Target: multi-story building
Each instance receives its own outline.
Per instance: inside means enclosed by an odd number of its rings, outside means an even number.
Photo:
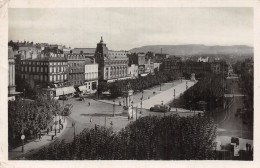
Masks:
[[[50,86],[51,87],[58,87],[67,86],[67,62],[66,58],[62,57],[46,57],[42,58],[38,58],[30,60],[21,60],[21,68],[20,70],[21,74],[21,78],[26,80],[29,81],[33,88],[36,85],[40,85],[42,88]]]
[[[127,54],[127,56],[129,60],[129,65],[133,64],[140,65],[144,65],[145,63],[145,58],[146,54],[144,53],[130,53],[132,54]]]
[[[95,56],[96,60],[99,65],[98,67],[99,71],[99,73],[98,75],[100,80],[108,82],[112,82],[116,80],[120,80],[130,78],[127,73],[128,63],[128,59],[126,55],[129,53],[126,51],[109,51],[106,45],[103,41],[102,36],[101,39],[99,43],[97,43],[97,47],[95,52]]]
[[[16,92],[15,79],[15,59],[12,47],[8,47],[8,100],[15,100],[15,96],[20,94],[20,92]]]
[[[228,68],[228,66],[225,61],[220,61],[222,60],[216,61],[215,59],[215,61],[210,63],[210,67],[212,72],[215,73],[219,74],[217,73],[223,73],[224,71],[225,75]]]
[[[85,66],[84,64],[85,60],[85,56],[81,54],[73,54],[69,53],[71,54],[65,54],[65,56],[68,61],[68,84],[72,86],[76,86],[84,85],[85,75]]]
[[[84,83],[86,87],[86,91],[90,92],[90,93],[96,90],[97,89],[98,81],[98,64],[94,61],[93,61],[90,59],[86,59],[85,64],[84,62],[85,66],[85,81]],[[83,88],[85,87],[80,87]]]
[[[134,78],[138,78],[138,65],[135,64],[131,64],[128,68],[128,72],[127,72],[130,77],[134,79]]]
[[[80,54],[85,56],[85,58],[89,58],[93,59],[95,56],[95,50],[97,49],[93,48],[74,48],[73,50],[72,48],[72,53],[75,54]]]

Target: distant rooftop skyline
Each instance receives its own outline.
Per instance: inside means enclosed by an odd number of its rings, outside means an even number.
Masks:
[[[99,42],[102,35],[104,43],[106,43],[109,50],[126,50],[147,45],[169,45],[192,44],[217,45],[244,45],[253,46],[254,37],[253,20],[253,8],[181,8],[95,8],[37,9],[30,8],[26,9],[9,9],[9,40],[18,41],[27,41],[37,43],[62,44],[74,48],[95,48]]]

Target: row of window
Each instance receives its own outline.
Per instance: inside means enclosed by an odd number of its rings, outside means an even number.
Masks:
[[[68,60],[73,59],[85,59],[85,56],[83,55],[73,55],[69,54],[68,56],[67,54],[67,58]]]
[[[48,82],[48,76],[46,75],[30,75],[31,78],[36,81],[44,82]],[[29,75],[27,74],[21,74],[21,78],[24,79],[29,79]]]
[[[50,82],[60,81],[67,80],[67,74],[62,75],[64,74],[60,75],[59,74],[57,75],[51,75],[49,76]]]
[[[50,73],[54,73],[65,72],[66,70],[66,68],[62,66],[58,66],[60,67],[50,67]]]
[[[85,73],[85,78],[86,80],[97,79],[98,77],[98,72],[91,72],[89,73]]]
[[[69,63],[69,65],[68,63],[69,67],[79,67],[80,66],[84,67],[86,65],[83,63]]]
[[[112,65],[117,64],[127,64],[127,61],[107,61],[104,63],[109,64],[114,64]]]
[[[67,65],[67,62],[50,62],[36,61],[22,61],[21,64],[26,65],[26,64],[29,65]]]
[[[84,75],[82,74],[70,74],[69,76],[69,80],[76,80],[80,79],[84,80]]]

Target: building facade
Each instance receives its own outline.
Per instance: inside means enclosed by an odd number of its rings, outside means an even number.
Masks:
[[[16,92],[15,77],[15,59],[12,47],[8,47],[8,100],[15,100],[15,96],[19,94],[20,93]]]
[[[30,60],[21,60],[21,65],[20,74],[22,79],[24,79],[29,82],[32,87],[36,85],[38,85],[43,88],[50,87],[61,87],[66,86],[68,85],[67,80],[68,68],[67,70],[68,65],[68,61],[63,57],[46,57],[44,58],[38,58]]]
[[[138,65],[134,64],[131,64],[128,68],[128,76],[129,76],[134,79],[134,78],[138,78]]]
[[[81,54],[73,54],[69,53],[71,54],[65,54],[65,56],[68,62],[68,84],[72,86],[77,86],[84,85],[85,75],[85,68],[84,64],[85,60],[85,56]]]
[[[98,80],[98,64],[94,62],[93,62],[90,60],[86,60],[85,63],[85,81],[84,83],[86,87],[86,91],[92,92],[93,91],[97,90]]]
[[[128,64],[128,60],[127,56],[128,52],[126,51],[109,51],[106,45],[103,41],[102,36],[101,39],[97,46],[95,53],[95,58],[98,64],[99,64],[98,68],[99,70],[98,77],[99,75],[99,80],[110,82],[112,82],[116,80],[120,80],[130,78],[127,73]]]

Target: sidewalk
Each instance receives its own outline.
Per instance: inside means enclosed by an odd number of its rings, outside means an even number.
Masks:
[[[183,79],[181,83],[178,83],[172,87],[166,90],[162,91],[160,91],[156,90],[156,94],[154,96],[152,93],[150,97],[149,95],[149,99],[144,99],[142,102],[142,108],[145,109],[149,110],[150,108],[156,104],[161,104],[163,100],[164,105],[165,104],[167,104],[174,100],[174,96],[173,98],[174,93],[174,89],[175,89],[175,99],[177,99],[186,89],[186,81],[187,83],[188,88],[192,87],[197,81],[184,80]],[[138,102],[139,103],[134,103],[134,107],[138,106],[138,108],[141,108],[141,100],[136,97],[140,97],[141,93],[138,93],[138,95],[134,95],[134,102]],[[110,100],[95,100],[97,101],[109,104],[114,104],[114,102]],[[190,112],[190,110],[179,108],[178,107],[178,112]],[[146,92],[152,92],[155,90],[143,90]],[[119,105],[118,99],[115,103],[115,105]],[[172,110],[173,112],[177,109],[176,108],[172,108],[171,112]],[[168,84],[172,85],[172,83],[166,83],[164,84]]]
[[[23,156],[24,155],[34,151],[39,148],[44,146],[54,141],[58,137],[62,135],[66,128],[68,120],[66,117],[64,122],[64,120],[61,120],[62,125],[63,123],[63,129],[59,132],[58,127],[57,125],[57,130],[56,135],[54,138],[54,140],[51,140],[53,134],[54,136],[55,134],[54,128],[50,133],[49,131],[49,135],[47,135],[46,130],[42,131],[42,138],[41,140],[37,139],[24,145],[24,152],[22,152],[22,146],[16,148],[11,150],[8,152],[9,158],[9,160],[13,160],[18,159],[18,158]],[[56,118],[54,118],[54,121],[59,121],[59,116],[56,116]],[[61,119],[63,118],[61,117],[60,117]]]

